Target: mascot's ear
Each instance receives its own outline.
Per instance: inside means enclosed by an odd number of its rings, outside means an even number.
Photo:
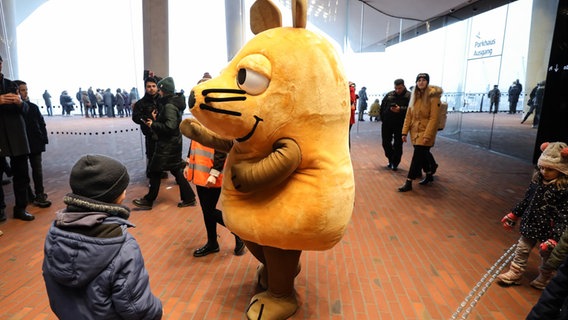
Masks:
[[[252,33],[255,35],[268,29],[277,28],[282,26],[282,19],[280,11],[276,5],[269,0],[258,0],[251,6],[250,13],[250,24]]]
[[[292,9],[293,23],[293,27],[298,28],[306,28],[307,22],[307,5],[306,0],[293,0],[292,3]]]

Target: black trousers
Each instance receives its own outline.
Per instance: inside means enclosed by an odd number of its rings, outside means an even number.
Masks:
[[[499,102],[493,102],[493,100],[490,104],[489,112],[497,113],[498,111],[499,106]],[[491,110],[493,110],[493,106],[495,106],[494,111]]]
[[[218,245],[217,238],[216,225],[219,224],[225,226],[222,216],[222,212],[216,208],[221,192],[221,188],[209,188],[201,186],[196,186],[197,193],[202,211],[205,226],[207,234],[207,243],[214,246]]]
[[[42,153],[34,153],[29,155],[29,161],[32,171],[32,178],[34,185],[35,195],[42,195],[44,192],[43,178],[42,161]]]
[[[173,169],[169,170],[171,174],[175,177],[176,182],[178,185],[180,193],[180,197],[183,202],[190,202],[195,200],[195,194],[191,188],[187,180],[183,174],[183,167],[178,169]],[[149,183],[150,184],[148,193],[143,197],[147,200],[151,202],[155,201],[158,195],[161,182],[161,178],[162,172],[160,171],[157,172],[153,171],[149,173],[150,178]]]
[[[422,169],[426,172],[431,172],[431,164],[430,162],[432,158],[430,152],[430,146],[415,145],[410,167],[407,177],[408,179],[413,180],[422,176]]]
[[[12,182],[15,199],[15,205],[14,212],[24,212],[28,203],[28,186],[30,182],[28,168],[28,158],[27,154],[22,156],[10,156],[10,164],[13,176],[12,178]],[[0,189],[0,208],[4,209],[6,206],[5,201],[5,197],[2,186]],[[3,161],[0,161],[0,172],[4,172],[5,165]]]
[[[401,130],[402,132],[402,126],[392,124],[383,122],[381,129],[382,143],[384,153],[390,163],[396,167],[398,167],[403,153],[403,144]]]
[[[512,99],[514,100],[509,101],[509,113],[511,114],[515,114],[516,112],[517,105],[518,103],[518,99],[516,100]]]
[[[101,104],[97,103],[99,117],[102,117],[104,114],[104,104]]]

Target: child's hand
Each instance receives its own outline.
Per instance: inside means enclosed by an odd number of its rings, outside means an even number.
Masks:
[[[501,223],[503,224],[504,229],[508,231],[512,231],[518,219],[518,217],[511,212],[510,212],[501,219]]]

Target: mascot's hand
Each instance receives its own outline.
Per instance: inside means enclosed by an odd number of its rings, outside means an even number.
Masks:
[[[191,118],[187,118],[182,121],[180,125],[180,130],[183,135],[192,140],[194,140],[205,146],[213,148],[220,151],[228,153],[233,145],[233,140],[224,139],[219,136],[206,128],[200,123],[195,119]]]
[[[255,163],[248,162],[244,162],[233,165],[231,169],[232,176],[231,177],[235,189],[242,192],[249,192],[264,188],[270,187],[279,184],[291,175],[299,165],[301,161],[301,152],[299,146],[294,140],[285,138],[279,140],[273,144],[273,152],[263,159]]]

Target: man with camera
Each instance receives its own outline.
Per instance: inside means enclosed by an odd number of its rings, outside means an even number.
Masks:
[[[18,86],[10,80],[5,78],[1,72],[3,61],[0,55],[0,157],[9,157],[13,175],[13,187],[15,200],[14,213],[14,218],[20,219],[26,221],[34,220],[35,217],[26,211],[28,200],[27,189],[30,181],[29,178],[27,156],[30,152],[26,132],[26,128],[23,115],[27,110],[27,104],[23,102],[18,92]],[[4,193],[0,186],[0,222],[6,220],[5,210]],[[4,164],[0,161],[0,172],[4,171]]]
[[[157,136],[153,132],[146,124],[148,119],[154,119],[152,114],[157,108],[156,101],[159,96],[157,84],[160,79],[153,75],[149,75],[144,79],[145,87],[145,95],[134,104],[132,112],[132,120],[140,126],[141,131],[145,138],[145,143],[147,163],[148,165],[155,151],[155,145],[157,140]],[[146,172],[147,177],[149,178],[149,172],[147,167]]]
[[[402,135],[401,134],[411,94],[406,88],[403,79],[396,79],[394,82],[394,90],[386,94],[381,103],[381,115],[382,125],[381,129],[382,143],[385,155],[388,160],[388,168],[396,171],[401,160],[403,149]]]

